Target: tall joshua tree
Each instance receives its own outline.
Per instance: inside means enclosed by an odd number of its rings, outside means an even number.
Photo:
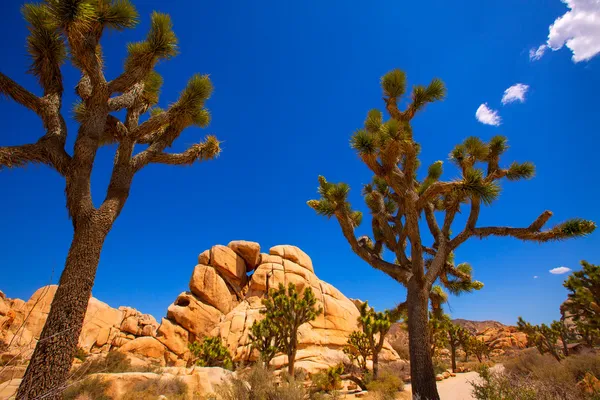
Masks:
[[[122,210],[128,197],[134,175],[149,164],[187,165],[214,158],[220,152],[218,140],[212,136],[180,153],[169,153],[165,151],[186,127],[193,125],[204,127],[209,123],[209,113],[203,106],[213,90],[208,76],[194,75],[180,94],[179,99],[164,111],[151,107],[157,104],[162,78],[153,70],[158,61],[173,57],[177,52],[177,43],[168,14],[152,13],[150,29],[145,40],[129,44],[123,73],[109,81],[105,75],[100,40],[105,29],[121,30],[135,26],[138,19],[137,12],[128,0],[46,0],[39,4],[27,4],[22,8],[29,30],[27,45],[31,60],[30,72],[36,76],[43,91],[41,96],[36,95],[0,72],[0,92],[37,114],[43,122],[44,130],[37,142],[18,146],[0,147],[0,169],[26,166],[33,163],[44,164],[56,170],[65,180],[66,205],[75,232],[49,315],[18,392],[17,399],[58,398],[72,363],[105,238]],[[75,107],[75,116],[79,126],[71,154],[66,150],[67,125],[62,112],[63,86],[61,67],[69,53],[70,62],[82,73],[75,90],[81,100]],[[102,145],[117,144],[111,178],[104,200],[98,208],[92,202],[90,178],[97,151]],[[150,111],[152,116],[140,123],[141,115]],[[147,145],[137,152],[136,145]],[[125,116],[123,122],[114,113]]]
[[[406,91],[406,76],[401,70],[392,70],[381,79],[386,112],[391,116],[386,122],[380,110],[369,110],[363,127],[352,135],[351,146],[374,175],[372,183],[364,186],[363,195],[371,214],[372,237],[356,237],[355,230],[362,222],[362,213],[353,209],[348,201],[349,185],[330,183],[323,177],[319,177],[319,199],[307,202],[319,215],[336,218],[353,251],[372,267],[385,273],[407,288],[407,303],[411,377],[414,393],[428,399],[439,399],[436,386],[431,356],[428,350],[427,336],[428,304],[430,289],[437,280],[448,276],[460,279],[463,274],[448,261],[451,253],[470,238],[484,238],[492,236],[509,236],[528,241],[544,242],[586,235],[596,229],[593,222],[580,219],[573,219],[546,230],[541,230],[553,214],[546,210],[528,226],[522,228],[506,227],[478,227],[477,222],[482,205],[488,206],[499,197],[501,180],[529,179],[534,175],[534,166],[530,163],[513,163],[507,168],[501,167],[500,158],[507,148],[507,139],[498,135],[486,143],[475,137],[469,137],[450,152],[450,159],[458,167],[461,177],[453,181],[442,181],[442,161],[430,165],[426,178],[418,179],[420,145],[415,140],[411,126],[412,118],[428,104],[445,98],[445,87],[441,80],[435,79],[427,86],[414,86],[407,108],[400,109],[400,100]],[[452,222],[466,204],[470,209],[466,223],[455,235],[451,233]],[[383,248],[389,249],[394,258],[387,259]],[[419,222],[423,218],[427,223],[425,228]]]

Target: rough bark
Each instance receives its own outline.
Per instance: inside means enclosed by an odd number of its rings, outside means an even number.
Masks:
[[[55,296],[52,303],[48,318],[18,391],[16,399],[21,400],[30,400],[42,398],[47,400],[60,399],[72,362],[77,346],[89,300],[104,241],[110,228],[91,217],[85,221],[79,221],[76,225],[73,239]]]
[[[378,352],[376,352],[375,354],[374,352],[372,359],[373,357],[373,379],[377,379],[378,377],[379,368],[378,367]]]
[[[451,364],[452,372],[455,373],[456,373],[456,348],[455,346],[451,346]]]
[[[428,291],[414,279],[411,279],[408,286],[408,322],[409,342],[411,373],[411,383],[413,395],[419,395],[421,399],[434,400],[440,400],[437,390],[435,376],[428,338]]]
[[[296,351],[295,349],[289,353],[288,356],[288,373],[290,377],[293,377],[294,375],[294,367],[295,361]]]

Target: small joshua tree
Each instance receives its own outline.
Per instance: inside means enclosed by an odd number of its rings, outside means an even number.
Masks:
[[[474,338],[472,334],[466,329],[462,328],[464,329],[459,330],[458,335],[458,337],[459,343],[463,350],[465,354],[465,362],[468,362],[469,356],[472,350],[472,342]]]
[[[600,266],[591,264],[586,261],[581,261],[582,270],[573,272],[564,283],[564,287],[569,290],[568,299],[564,304],[565,311],[569,312],[569,316],[578,324],[578,330],[587,331],[598,331],[600,328]]]
[[[346,346],[344,346],[343,351],[354,364],[354,361],[364,373],[367,372],[367,360],[372,354],[372,349],[368,336],[362,331],[353,331],[349,336]]]
[[[448,339],[447,343],[450,348],[451,356],[451,362],[452,372],[456,373],[456,351],[459,347],[461,343],[461,333],[464,329],[453,323],[449,323],[446,328],[446,331],[448,335]]]
[[[23,6],[23,14],[28,25],[27,49],[31,57],[30,72],[37,77],[44,94],[38,96],[0,72],[0,93],[34,112],[44,124],[38,142],[16,146],[0,147],[0,169],[22,167],[31,164],[43,164],[55,170],[64,178],[67,211],[74,227],[74,236],[48,317],[17,394],[17,399],[57,399],[65,385],[72,364],[105,239],[128,199],[134,175],[151,164],[186,165],[214,158],[220,152],[218,140],[212,136],[180,153],[165,152],[188,126],[206,127],[209,122],[209,113],[204,106],[213,89],[207,75],[194,75],[175,101],[164,111],[154,107],[158,102],[162,77],[153,70],[158,61],[176,56],[177,42],[169,16],[156,12],[152,14],[149,33],[144,41],[128,44],[123,73],[110,80],[105,74],[101,39],[105,30],[123,30],[135,26],[138,20],[137,12],[129,0],[46,0]],[[67,152],[67,123],[63,113],[64,82],[61,67],[67,59],[82,75],[74,90],[80,99],[73,111],[79,127],[76,133],[72,152]],[[96,156],[100,147],[110,144],[117,145],[110,181],[104,199],[100,202],[93,202],[90,182]],[[147,119],[142,116],[147,113],[151,114]]]
[[[519,317],[517,323],[518,330],[526,334],[528,343],[535,346],[541,354],[550,353],[559,363],[563,358],[557,346],[557,342],[561,337],[561,330],[556,328],[558,327],[555,320],[550,326],[545,324],[537,325],[533,325]],[[563,353],[565,357],[569,353]]]
[[[188,345],[195,364],[204,367],[220,367],[232,370],[233,368],[233,362],[228,348],[223,345],[220,337],[205,337],[202,342],[195,342]]]
[[[288,373],[290,377],[294,377],[294,366],[297,347],[297,342],[298,330],[300,326],[315,319],[324,310],[320,307],[315,307],[317,301],[311,288],[309,287],[305,288],[302,295],[298,292],[295,285],[290,283],[286,289],[283,284],[279,284],[278,289],[271,290],[268,295],[262,302],[265,308],[261,312],[269,322],[276,326],[278,330],[278,341],[279,350],[287,355],[288,359]]]
[[[307,202],[319,215],[336,218],[344,235],[353,251],[370,266],[383,272],[407,288],[407,309],[412,388],[415,395],[432,400],[439,400],[431,355],[427,348],[428,303],[430,291],[435,282],[451,279],[468,282],[470,278],[457,269],[449,260],[452,252],[471,238],[486,238],[492,236],[507,236],[527,241],[544,242],[587,235],[595,229],[594,222],[578,219],[573,219],[546,230],[542,230],[552,215],[551,211],[545,211],[528,226],[522,228],[504,227],[478,227],[477,223],[482,206],[491,205],[500,195],[500,181],[528,179],[534,175],[533,163],[513,163],[507,168],[501,167],[500,158],[508,147],[506,138],[498,135],[486,143],[475,137],[469,137],[449,154],[462,176],[454,181],[442,181],[442,162],[438,161],[429,166],[426,178],[420,179],[418,172],[420,147],[413,134],[411,123],[416,114],[428,104],[445,98],[445,87],[441,80],[435,79],[427,86],[414,86],[406,108],[399,109],[400,101],[406,90],[406,76],[401,70],[393,70],[381,78],[385,107],[390,117],[386,122],[380,110],[369,110],[363,128],[358,130],[352,135],[351,146],[374,175],[372,183],[364,186],[363,195],[371,216],[372,237],[357,237],[355,231],[363,219],[362,212],[353,209],[348,201],[349,185],[331,183],[319,176],[319,199]],[[469,208],[466,224],[455,235],[450,231],[455,218],[466,204]],[[426,221],[429,235],[419,221]],[[393,255],[389,260],[385,254]]]
[[[270,362],[280,349],[280,339],[279,330],[276,324],[270,319],[266,318],[259,321],[254,322],[251,328],[251,332],[249,336],[252,344],[252,347],[258,351],[260,355],[260,361],[263,362],[266,367],[268,367]]]
[[[379,354],[383,347],[386,335],[389,331],[393,322],[398,321],[401,317],[401,313],[400,309],[388,310],[381,312],[377,312],[368,306],[368,302],[363,302],[359,308],[360,314],[358,321],[363,331],[353,331],[348,340],[348,344],[344,350],[352,359],[356,359],[360,368],[366,371],[366,362],[368,357],[372,357],[373,367],[373,380],[378,378]]]
[[[472,341],[471,342],[470,347],[473,353],[481,364],[482,360],[483,362],[483,358],[487,356],[489,359],[490,349],[488,345],[487,345],[483,339],[479,339],[475,337],[472,337]]]

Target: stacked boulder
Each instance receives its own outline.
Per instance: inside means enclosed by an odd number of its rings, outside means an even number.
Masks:
[[[311,287],[323,312],[316,320],[302,326],[299,331],[299,348],[296,360],[297,365],[310,371],[326,368],[344,360],[343,348],[350,333],[359,328],[357,321],[359,312],[355,304],[334,287],[318,279],[309,256],[296,246],[284,245],[272,247],[268,254],[260,252],[260,245],[254,242],[234,241],[225,246],[216,245],[200,254],[189,284],[189,291],[181,293],[170,307],[157,332],[156,338],[139,338],[120,349],[143,358],[148,356],[149,341],[153,340],[165,346],[168,355],[163,357],[169,365],[184,365],[189,359],[188,344],[207,336],[219,336],[230,351],[234,361],[255,361],[259,355],[251,348],[249,335],[252,324],[261,317],[262,301],[268,290],[282,284],[294,283],[299,290]],[[399,359],[397,354],[387,343],[380,357],[384,361],[395,361]],[[282,354],[271,362],[276,367],[282,367],[287,361]],[[141,344],[135,350],[136,342]]]

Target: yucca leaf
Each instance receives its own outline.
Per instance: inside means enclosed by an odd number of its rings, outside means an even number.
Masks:
[[[382,122],[382,112],[376,109],[373,109],[368,112],[367,117],[364,123],[365,127],[367,131],[372,133],[377,131],[380,129]]]
[[[115,0],[110,2],[106,2],[104,7],[101,8],[98,17],[99,22],[109,28],[117,30],[122,30],[134,27],[138,22],[138,15],[137,11],[133,5],[129,0]]]
[[[534,164],[530,162],[526,162],[522,163],[513,162],[509,168],[506,175],[507,179],[511,180],[530,179],[535,175],[535,168]]]
[[[488,145],[489,149],[489,155],[495,157],[499,156],[505,152],[508,148],[508,139],[504,136],[499,135],[492,137]]]
[[[385,96],[392,98],[397,98],[401,96],[405,93],[406,85],[406,76],[404,72],[398,69],[394,69],[384,75],[381,79],[381,85]]]
[[[356,150],[360,155],[371,155],[375,153],[377,149],[377,142],[375,136],[371,133],[361,129],[355,132],[352,137],[350,142],[352,148]]]
[[[473,136],[466,138],[463,144],[465,149],[467,153],[477,161],[485,161],[489,153],[489,149],[486,143],[483,142],[480,138]]]

